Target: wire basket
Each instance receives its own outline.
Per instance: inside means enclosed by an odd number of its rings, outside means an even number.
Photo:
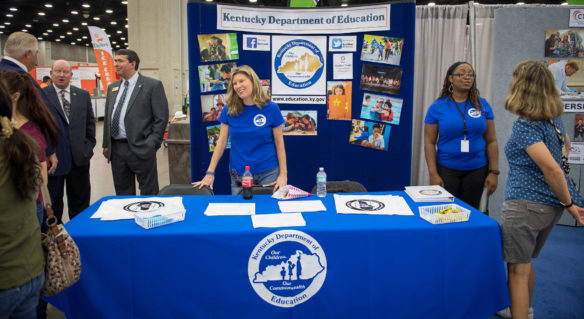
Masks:
[[[456,204],[443,204],[445,205],[425,206],[419,207],[420,217],[433,224],[439,224],[460,222],[464,222],[468,221],[471,211]],[[459,210],[459,212],[441,213],[442,211],[447,209],[451,209],[453,211]]]
[[[134,219],[137,224],[146,229],[148,229],[165,225],[177,222],[183,221],[185,217],[185,211],[175,212],[176,213],[162,215],[155,212],[144,214],[135,214]]]

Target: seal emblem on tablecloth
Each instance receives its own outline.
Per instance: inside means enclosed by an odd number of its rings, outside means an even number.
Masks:
[[[257,294],[265,301],[275,306],[288,308],[293,307],[308,300],[318,292],[325,280],[327,267],[326,257],[320,244],[312,237],[304,232],[293,230],[281,230],[270,234],[261,240],[252,251],[248,264],[248,274],[251,285]]]

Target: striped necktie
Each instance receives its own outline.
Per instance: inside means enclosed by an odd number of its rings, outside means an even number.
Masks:
[[[119,133],[119,126],[121,111],[122,108],[126,97],[129,85],[128,81],[124,80],[123,87],[123,92],[119,100],[114,112],[112,119],[111,130],[111,134],[109,135],[113,138],[117,137]]]
[[[63,107],[64,112],[68,120],[70,119],[70,115],[71,107],[70,103],[65,96],[66,92],[65,90],[61,90],[60,92],[61,96],[61,99]]]

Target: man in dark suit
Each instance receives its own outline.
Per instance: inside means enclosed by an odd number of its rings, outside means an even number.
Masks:
[[[105,110],[103,146],[103,154],[111,162],[115,190],[117,195],[136,195],[135,177],[138,181],[141,195],[155,195],[159,191],[156,157],[156,151],[160,148],[169,116],[168,103],[162,83],[158,80],[144,76],[137,72],[140,60],[136,52],[123,49],[117,51],[114,61],[117,73],[122,79],[109,85],[106,99]]]
[[[35,80],[33,81],[44,101],[59,125],[61,136],[58,142],[56,150],[50,147],[46,150],[48,164],[49,182],[49,191],[52,198],[56,191],[52,188],[51,177],[58,176],[63,176],[69,173],[71,165],[71,152],[69,142],[69,135],[67,122],[63,111],[51,102],[45,93]],[[4,49],[4,57],[0,62],[0,69],[12,70],[21,73],[27,73],[36,67],[38,56],[38,42],[36,38],[28,33],[20,32],[14,32],[7,38]]]
[[[82,89],[69,84],[73,74],[71,66],[67,61],[58,60],[53,63],[50,73],[52,83],[43,89],[53,104],[61,108],[68,122],[70,144],[72,161],[71,169],[67,175],[61,176],[51,176],[56,192],[53,197],[53,207],[56,216],[63,216],[63,190],[66,183],[69,218],[73,218],[89,206],[91,193],[90,180],[90,160],[93,155],[93,149],[96,143],[95,134],[95,120],[89,93]]]

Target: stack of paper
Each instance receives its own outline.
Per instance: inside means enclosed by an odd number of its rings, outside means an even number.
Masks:
[[[205,210],[204,214],[208,216],[234,216],[255,215],[255,203],[209,203],[206,210]]]
[[[416,202],[453,202],[455,197],[440,186],[436,185],[432,185],[430,186],[409,186],[405,187],[405,192]]]
[[[335,204],[337,213],[342,214],[359,214],[382,215],[414,215],[406,201],[401,196],[387,195],[340,195],[334,194]]]
[[[113,199],[103,201],[98,209],[90,218],[98,218],[102,220],[110,220],[133,219],[135,214],[148,214],[156,212],[157,215],[165,215],[186,212],[182,202],[182,197],[150,197],[146,198],[138,197],[133,198]]]

